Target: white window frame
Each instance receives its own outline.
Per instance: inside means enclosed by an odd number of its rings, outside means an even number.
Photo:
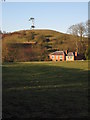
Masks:
[[[63,58],[61,54],[60,57],[61,60]]]
[[[58,55],[56,55],[56,59],[58,59]]]
[[[56,58],[54,57],[56,56],[52,55],[52,59]]]

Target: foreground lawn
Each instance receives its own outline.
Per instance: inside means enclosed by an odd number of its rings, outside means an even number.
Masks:
[[[36,62],[16,63],[9,63],[3,64],[3,118],[34,118],[32,117],[41,118],[66,118],[87,117],[88,115],[88,86],[88,61],[77,61],[73,62]]]

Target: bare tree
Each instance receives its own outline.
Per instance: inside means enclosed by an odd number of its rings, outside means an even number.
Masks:
[[[76,24],[69,27],[68,32],[76,36],[80,36],[80,39],[82,42],[84,35],[85,37],[86,31],[87,22],[86,24],[84,23],[78,23],[80,24]]]
[[[78,25],[77,23],[78,31],[78,36],[80,36],[80,41],[83,41],[83,38],[86,34],[86,28],[85,23],[79,23]]]
[[[89,21],[86,21],[85,26],[86,31],[85,32],[85,36],[89,37],[88,36],[88,31]]]
[[[77,25],[73,25],[69,27],[67,32],[71,34],[71,36],[72,34],[75,41],[76,49],[77,53],[78,51],[78,29]]]
[[[86,29],[86,25],[88,24],[82,23],[78,23],[80,24],[76,24],[69,27],[67,32],[73,35],[75,40],[76,47],[77,53],[79,48],[78,43],[79,42],[78,38],[80,38],[81,45],[82,44],[83,40],[83,38],[86,34],[87,30]]]

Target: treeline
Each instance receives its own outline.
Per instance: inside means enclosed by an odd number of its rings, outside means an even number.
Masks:
[[[48,60],[48,54],[46,52],[46,48],[43,48],[37,45],[28,45],[20,43],[18,45],[16,44],[9,44],[7,45],[3,44],[6,45],[2,47],[4,48],[2,54],[3,57],[2,58],[3,62],[17,62],[18,60],[18,62],[33,61],[41,61]]]

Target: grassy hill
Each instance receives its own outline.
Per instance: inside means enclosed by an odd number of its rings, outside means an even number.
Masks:
[[[44,37],[48,37],[51,39],[49,40],[58,39],[61,35],[65,35],[64,34],[56,31],[50,30],[22,30],[20,31],[11,33],[3,35],[4,40],[7,40],[7,42],[14,43],[18,42],[17,43],[27,42],[30,34],[33,33],[34,33],[34,39],[33,40],[35,40],[36,42],[36,40],[39,35],[43,35]],[[33,39],[29,39],[31,40]]]
[[[62,33],[57,31],[51,30],[20,30],[22,31],[12,32],[14,33],[3,34],[3,48],[4,50],[3,55],[4,57],[6,45],[10,46],[8,48],[8,52],[11,46],[14,50],[18,51],[16,50],[17,48],[19,52],[20,50],[24,52],[26,56],[27,52],[26,54],[25,51],[26,47],[29,55],[29,53],[33,54],[35,56],[39,56],[35,58],[35,57],[31,60],[43,60],[48,59],[48,54],[51,52],[58,50],[64,50],[68,49],[70,51],[75,51],[76,49],[76,38],[74,36],[67,34]],[[84,53],[86,49],[88,42],[89,41],[85,38],[83,38],[83,40],[84,50],[80,43],[80,39],[79,37],[77,38],[79,46],[80,47],[79,52],[83,52]],[[28,59],[24,61],[29,61],[31,57],[30,58],[26,58]],[[32,53],[31,52],[32,50]],[[18,62],[18,59],[17,60]]]

